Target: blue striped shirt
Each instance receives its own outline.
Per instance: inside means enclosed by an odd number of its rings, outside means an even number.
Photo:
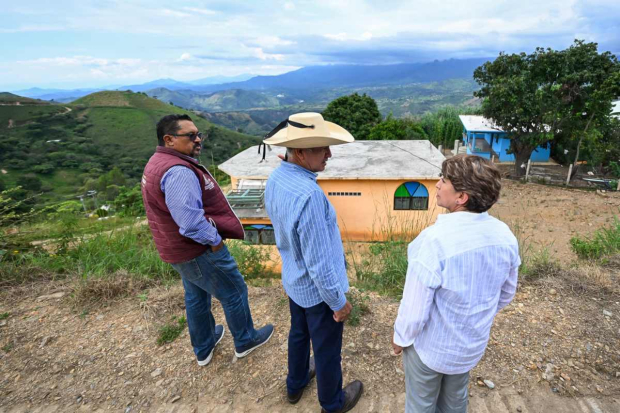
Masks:
[[[216,228],[208,222],[204,215],[202,196],[199,179],[192,170],[184,166],[176,165],[167,170],[162,177],[160,185],[162,191],[165,195],[165,201],[173,219],[179,227],[179,233],[184,236],[190,238],[199,243],[205,245],[218,245],[222,240]]]
[[[335,210],[316,181],[316,174],[292,163],[282,162],[280,166],[271,174],[267,182],[265,196],[266,209],[274,228],[277,247],[282,257],[282,282],[287,295],[299,306],[306,308],[325,302],[332,310],[337,311],[344,307],[346,300],[345,294],[349,288],[343,248]]]
[[[497,312],[511,301],[515,294],[520,261],[517,241],[507,225],[486,213],[457,212],[438,216],[436,223],[422,232],[408,247],[408,266],[404,291],[394,328],[394,342],[401,347],[413,345],[423,363],[431,369],[444,374],[460,374],[470,371],[482,357],[486,348],[493,320]]]

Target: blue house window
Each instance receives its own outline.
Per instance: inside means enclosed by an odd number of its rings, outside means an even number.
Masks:
[[[271,225],[257,225],[244,225],[245,237],[245,241],[253,244],[276,245],[274,231]]]
[[[425,186],[418,182],[408,182],[399,186],[396,191],[394,197],[394,210],[428,210],[428,192]]]

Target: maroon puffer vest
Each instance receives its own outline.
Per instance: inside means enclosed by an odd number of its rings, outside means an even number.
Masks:
[[[142,180],[142,194],[149,225],[158,251],[162,260],[169,263],[178,263],[187,261],[197,257],[209,249],[209,245],[203,245],[179,233],[179,226],[175,223],[165,202],[165,196],[161,189],[161,180],[166,171],[176,165],[181,165],[189,168],[195,173],[199,180],[202,192],[202,200],[205,218],[213,224],[222,238],[244,239],[244,232],[241,224],[217,183],[206,169],[192,158],[184,155],[172,149],[161,147],[157,147],[155,154],[151,157],[145,168]]]

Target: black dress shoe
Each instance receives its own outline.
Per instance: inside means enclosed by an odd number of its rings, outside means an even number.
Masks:
[[[292,404],[296,404],[301,398],[303,394],[305,387],[295,393],[288,393],[287,391],[287,398],[288,402]],[[310,378],[308,384],[314,378],[316,374],[316,370],[314,358],[312,356],[309,361],[309,374]]]
[[[345,394],[345,401],[343,407],[335,413],[342,413],[350,411],[356,405],[360,398],[363,392],[363,384],[360,380],[355,380],[347,385],[343,390]],[[322,413],[327,413],[326,409],[322,409]]]

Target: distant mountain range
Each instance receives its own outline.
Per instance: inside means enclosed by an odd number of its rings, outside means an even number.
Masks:
[[[210,77],[187,82],[182,82],[171,79],[161,79],[141,84],[128,85],[119,87],[74,89],[70,90],[33,88],[12,92],[18,95],[33,98],[66,102],[102,90],[130,90],[134,92],[145,92],[160,88],[164,88],[173,91],[187,91],[207,93],[231,89],[250,90],[266,90],[279,89],[285,91],[293,90],[298,91],[348,87],[362,87],[435,82],[439,82],[450,79],[471,79],[475,68],[492,59],[488,58],[473,58],[471,59],[454,59],[424,63],[381,65],[340,65],[310,66],[280,75],[272,76],[254,76],[247,74],[234,77]]]
[[[241,130],[259,136],[271,129],[282,115],[309,110],[323,110],[328,103],[338,97],[354,93],[367,94],[376,100],[382,113],[386,116],[390,113],[397,117],[420,115],[446,105],[478,104],[471,94],[479,87],[473,79],[474,70],[492,58],[474,58],[469,59],[454,59],[421,63],[381,65],[338,65],[312,66],[275,76],[261,76],[243,75],[235,77],[212,77],[183,82],[167,78],[139,84],[110,88],[106,90],[131,91],[148,95],[168,104],[172,104],[187,109],[201,112],[215,123],[234,130]],[[32,88],[14,93],[27,97],[64,103],[70,102],[103,89],[87,89],[65,90]]]

